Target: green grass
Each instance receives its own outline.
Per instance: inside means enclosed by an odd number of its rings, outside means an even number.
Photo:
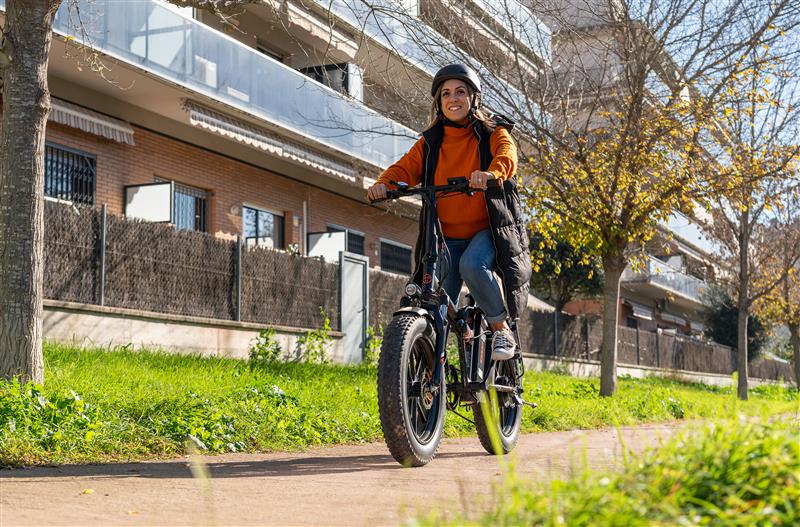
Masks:
[[[758,526],[800,526],[800,428],[796,419],[792,422],[743,418],[704,422],[682,433],[662,446],[627,458],[621,471],[610,473],[584,471],[568,480],[557,480],[545,485],[519,479],[513,471],[495,491],[488,511],[472,517],[457,512],[454,516],[432,516],[417,522],[422,525],[564,526],[668,526],[691,525]]]
[[[187,438],[209,452],[293,450],[322,445],[382,440],[376,400],[376,368],[273,362],[253,369],[244,361],[119,350],[83,350],[51,344],[45,347],[45,383],[43,387],[0,382],[0,466],[123,460],[169,457],[185,453]],[[599,427],[714,416],[733,408],[750,415],[789,413],[797,406],[797,391],[769,388],[752,390],[750,402],[736,403],[730,389],[719,389],[662,379],[620,379],[620,393],[614,398],[599,398],[597,379],[578,379],[559,374],[527,372],[525,397],[540,404],[538,409],[525,409],[523,425],[525,432]],[[474,434],[472,425],[449,413],[445,432],[451,436]]]

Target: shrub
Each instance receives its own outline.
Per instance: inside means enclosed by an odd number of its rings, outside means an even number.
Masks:
[[[383,339],[383,334],[384,330],[382,325],[378,324],[374,327],[370,325],[367,329],[367,339],[364,352],[363,364],[370,366],[375,366],[378,362]]]
[[[282,347],[276,338],[276,333],[273,328],[261,329],[255,343],[249,351],[249,362],[251,369],[259,365],[270,364],[276,362],[282,357],[283,353]]]
[[[329,334],[331,330],[330,320],[321,307],[320,311],[324,319],[322,327],[312,330],[307,331],[306,335],[299,337],[297,343],[298,350],[302,361],[310,363],[325,364],[331,363],[327,353],[332,340]]]

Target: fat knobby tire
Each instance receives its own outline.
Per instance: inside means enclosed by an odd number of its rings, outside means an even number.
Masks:
[[[434,458],[441,439],[446,408],[445,404],[444,383],[442,383],[437,426],[433,437],[425,444],[420,444],[409,430],[407,401],[403,394],[403,386],[406,381],[404,371],[414,344],[419,339],[425,339],[429,342],[430,350],[434,349],[433,339],[425,317],[409,313],[395,316],[385,330],[378,367],[378,402],[381,425],[387,446],[394,459],[404,466],[422,466],[428,463]]]

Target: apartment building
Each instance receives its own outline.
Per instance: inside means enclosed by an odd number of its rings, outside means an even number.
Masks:
[[[712,249],[710,242],[693,222],[681,214],[676,214],[661,226],[658,237],[648,245],[648,254],[640,265],[626,268],[621,279],[622,300],[620,310],[620,325],[650,331],[659,329],[681,334],[698,335],[703,333],[709,281],[714,275],[714,268],[708,255]]]
[[[311,232],[346,231],[348,249],[369,256],[373,265],[395,272],[408,272],[415,229],[414,211],[388,212],[365,203],[365,181],[402,154],[416,140],[414,131],[364,105],[358,69],[350,65],[320,79],[329,64],[312,64],[311,54],[295,60],[291,54],[298,46],[291,35],[274,38],[281,21],[267,18],[272,9],[239,15],[253,31],[237,30],[233,21],[224,27],[215,19],[156,0],[136,1],[101,0],[81,3],[81,25],[65,3],[57,15],[49,68],[52,109],[47,129],[45,194],[50,198],[98,206],[106,205],[111,213],[174,223],[176,228],[207,232],[220,237],[241,237],[248,243],[309,252],[307,240]],[[328,25],[322,16],[313,12],[292,10],[292,30],[303,30],[308,44]],[[355,51],[355,36],[342,34],[336,57]],[[357,134],[341,132],[346,127],[391,133]]]
[[[442,48],[442,62],[455,55],[435,28],[455,23],[468,42],[499,62],[513,43],[517,58],[534,77],[549,56],[548,29],[518,1],[380,0],[394,13],[375,23],[380,11],[366,17],[366,4],[352,0],[278,0],[238,7],[223,17],[157,0],[89,0],[80,2],[80,24],[65,2],[57,17],[48,73],[53,106],[47,131],[45,193],[52,198],[97,206],[106,205],[110,213],[172,223],[179,229],[196,230],[227,238],[241,236],[245,242],[314,255],[343,248],[369,257],[371,266],[392,272],[409,273],[416,230],[417,207],[407,204],[378,207],[367,204],[364,192],[376,175],[411,147],[428,116],[427,87],[438,66],[406,32],[421,25]],[[625,272],[620,320],[622,324],[697,330],[702,309],[700,272],[703,248],[665,226],[664,239],[673,245],[670,255],[655,252],[642,271]],[[535,24],[544,40],[527,39],[504,22],[509,15],[529,26]],[[555,47],[554,58],[562,61],[582,50]]]
[[[417,210],[413,205],[371,206],[365,201],[365,190],[381,170],[399,158],[417,139],[417,131],[426,123],[429,101],[422,97],[438,64],[428,63],[401,34],[408,25],[384,18],[381,29],[359,23],[363,3],[352,1],[278,0],[237,8],[224,16],[174,6],[162,0],[96,0],[79,2],[80,12],[63,4],[55,20],[48,75],[53,108],[47,130],[45,193],[50,198],[107,207],[109,213],[173,223],[177,228],[207,232],[220,237],[242,237],[246,242],[315,255],[328,250],[315,242],[334,238],[334,247],[369,256],[371,266],[398,273],[409,273]],[[480,34],[486,43],[502,41],[502,26],[487,27],[489,2],[479,1],[457,11],[465,30]],[[426,12],[432,21],[447,0],[385,1],[393,10],[404,9],[415,24],[425,24]],[[398,97],[405,85],[417,97]],[[541,50],[531,51],[532,60],[544,60]],[[395,27],[395,34],[387,38],[385,27]]]

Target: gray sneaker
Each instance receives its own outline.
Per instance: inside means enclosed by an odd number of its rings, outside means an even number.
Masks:
[[[516,350],[516,342],[513,334],[508,328],[494,332],[492,340],[492,352],[491,359],[497,361],[507,360],[514,357]]]

